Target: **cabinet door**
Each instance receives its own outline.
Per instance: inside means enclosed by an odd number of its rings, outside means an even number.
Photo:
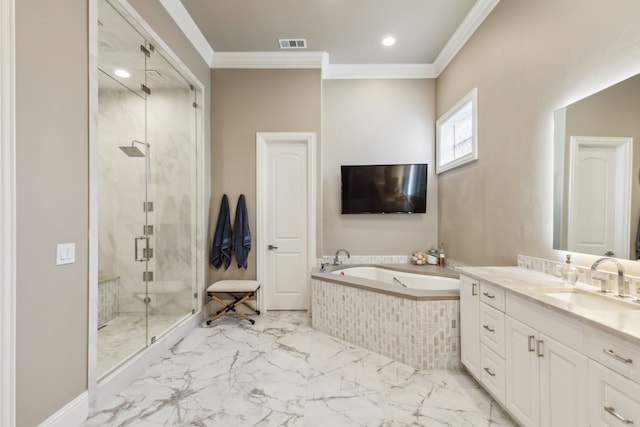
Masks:
[[[461,340],[461,360],[470,373],[479,378],[480,353],[479,316],[479,282],[465,276],[461,276],[460,285],[460,318]]]
[[[538,344],[540,352],[539,362],[540,380],[540,403],[541,425],[547,427],[580,427],[588,425],[587,420],[587,357],[545,335],[540,334]]]
[[[506,388],[506,407],[516,418],[523,427],[540,426],[540,407],[538,355],[538,331],[506,315],[505,320],[505,336]]]

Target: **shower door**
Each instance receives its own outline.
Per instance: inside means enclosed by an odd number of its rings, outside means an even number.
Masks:
[[[196,296],[195,292],[196,272],[196,179],[196,90],[152,45],[147,45],[146,60],[146,80],[147,136],[151,147],[149,183],[149,196],[154,205],[153,213],[149,216],[154,248],[154,255],[149,264],[150,272],[153,272],[153,280],[148,282],[149,339],[153,341],[169,330],[177,322],[195,312]]]
[[[197,93],[182,75],[132,26],[105,0],[99,0],[99,24],[98,169],[98,270],[98,345],[97,378],[103,376],[155,341],[183,319],[195,312],[197,208],[196,191],[196,119]]]

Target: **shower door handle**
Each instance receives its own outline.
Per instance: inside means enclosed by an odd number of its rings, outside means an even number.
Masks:
[[[135,261],[145,262],[150,260],[149,237],[145,236],[139,237],[134,238],[134,247],[135,245],[134,251]],[[142,257],[138,257],[139,251],[138,241],[144,240],[144,245]]]

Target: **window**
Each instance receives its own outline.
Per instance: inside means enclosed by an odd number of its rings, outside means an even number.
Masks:
[[[436,124],[437,129],[436,142],[437,147],[436,152],[437,160],[436,173],[440,173],[453,168],[477,159],[478,158],[477,139],[477,89],[473,89],[445,114],[439,118]]]

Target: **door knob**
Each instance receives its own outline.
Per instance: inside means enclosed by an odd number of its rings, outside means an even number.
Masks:
[[[268,245],[268,250],[273,250],[278,249],[278,247],[271,244]]]

